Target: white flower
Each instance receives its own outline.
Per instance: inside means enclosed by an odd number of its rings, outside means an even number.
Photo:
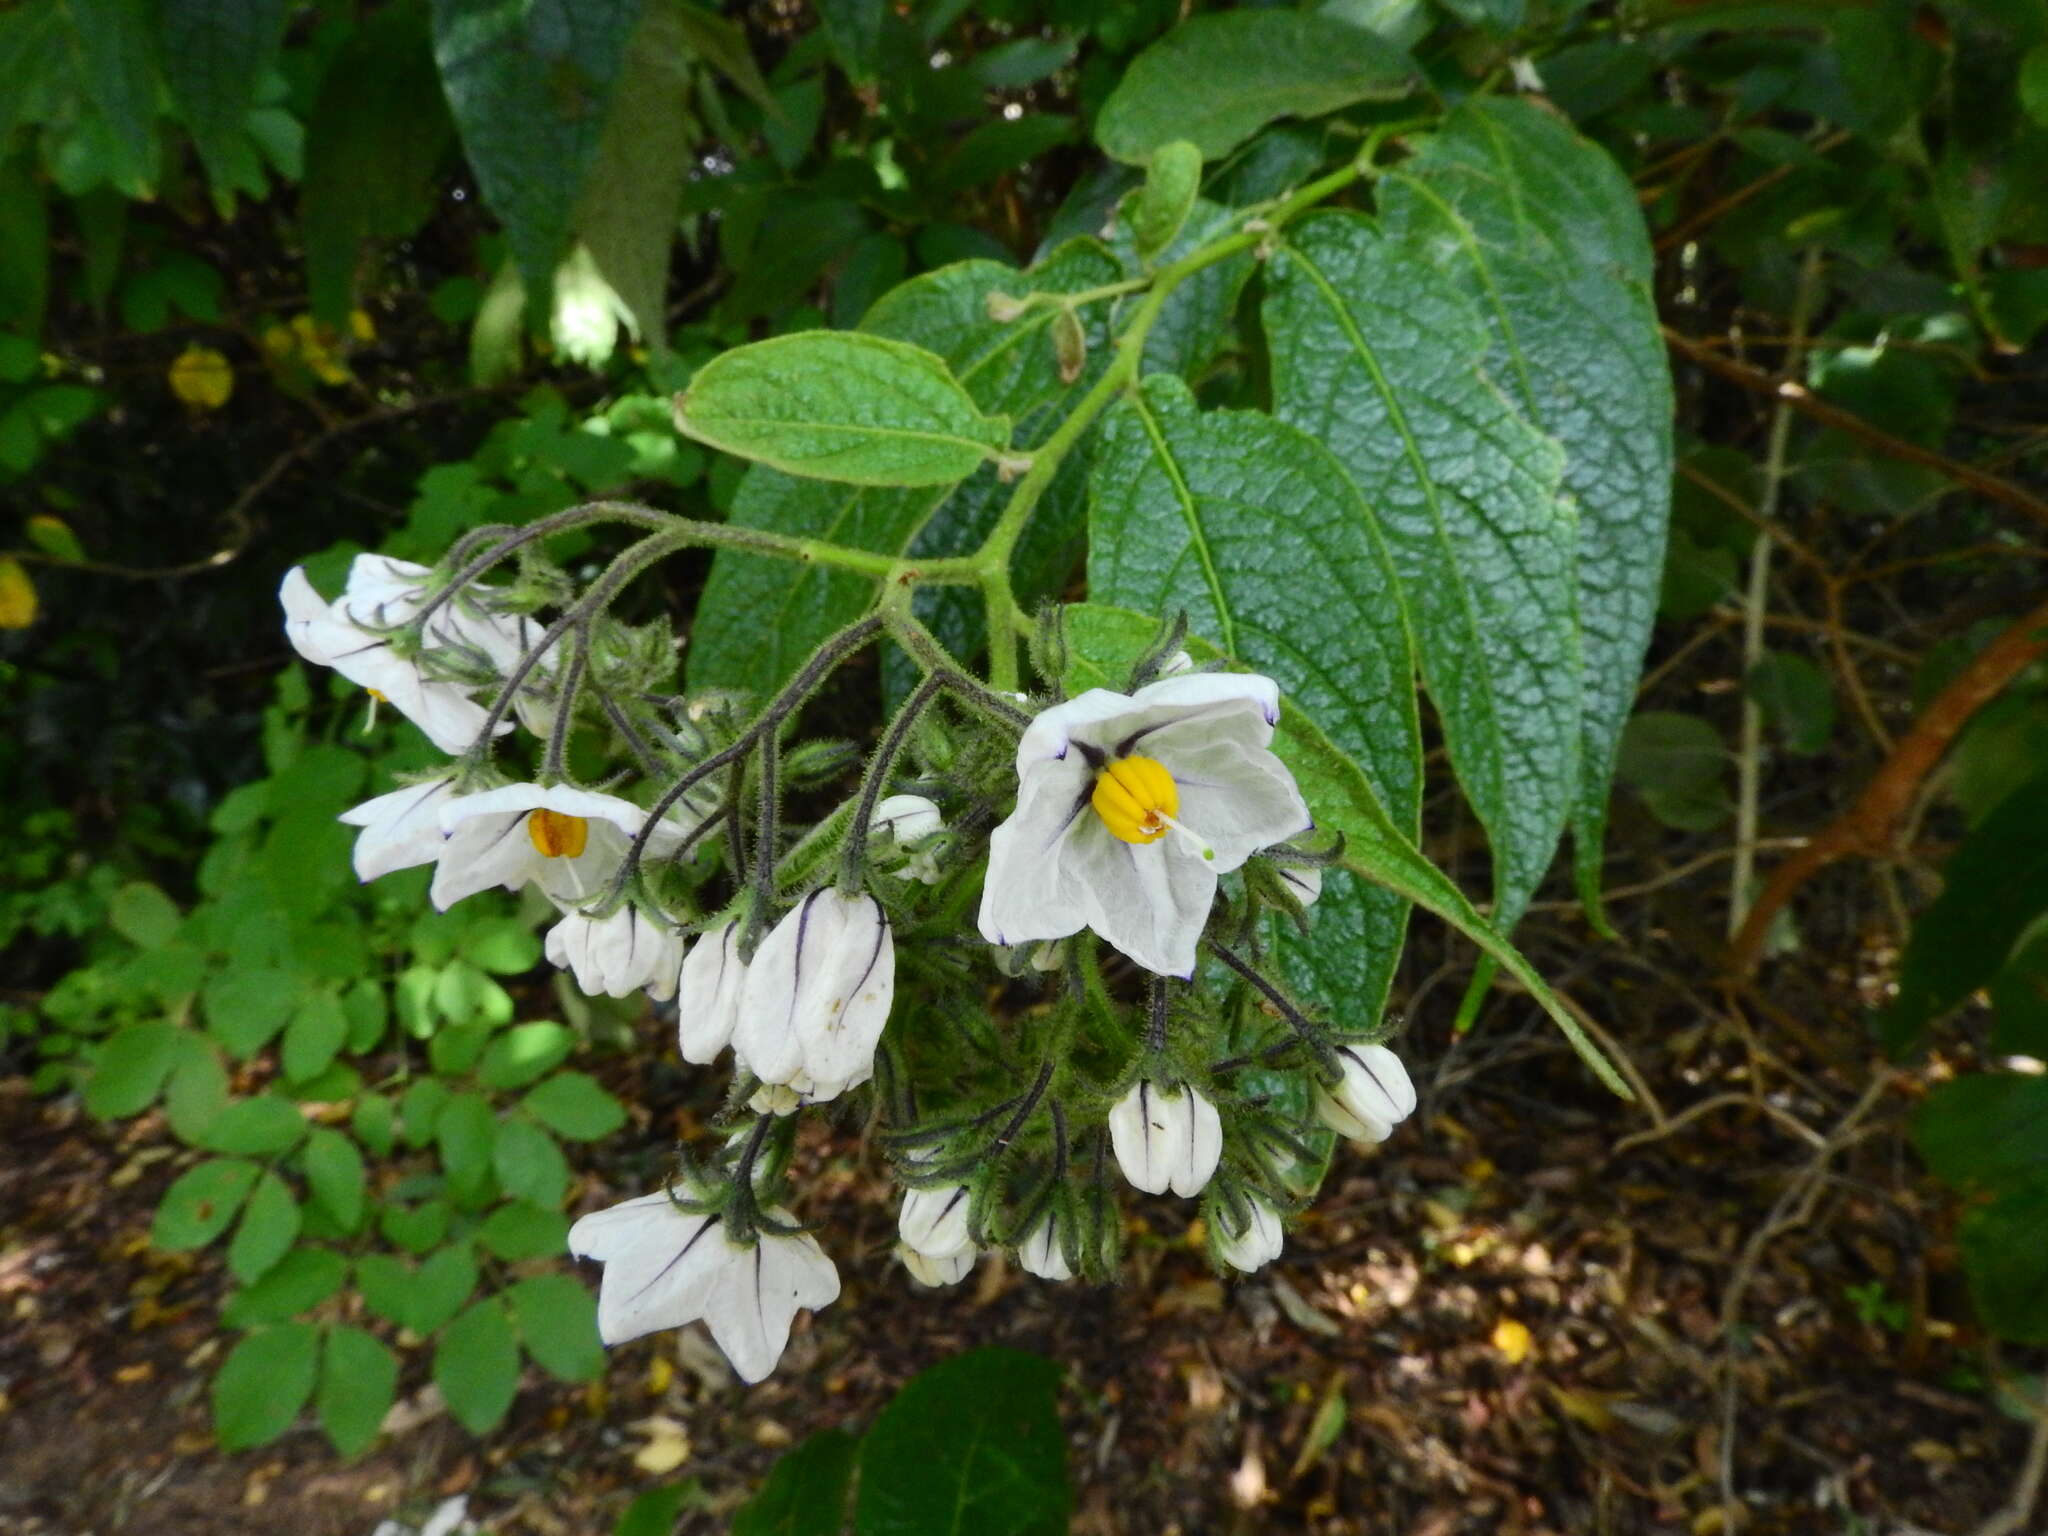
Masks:
[[[899,1234],[904,1245],[929,1258],[944,1258],[972,1248],[973,1242],[968,1223],[970,1201],[968,1188],[963,1185],[911,1189],[905,1193],[899,1216]]]
[[[452,800],[442,805],[441,824],[447,835],[429,895],[439,909],[496,884],[515,891],[530,880],[561,907],[573,907],[601,893],[618,869],[646,813],[624,799],[563,785],[548,787],[523,782]],[[666,820],[657,826],[646,851],[655,857],[677,847],[685,832],[681,826]]]
[[[876,807],[870,824],[872,832],[884,836],[909,855],[903,863],[903,875],[927,884],[937,884],[944,878],[944,871],[933,850],[916,851],[916,846],[934,837],[944,829],[943,816],[936,804],[926,797],[912,794],[899,794],[884,798]]]
[[[932,1289],[956,1284],[972,1269],[978,1257],[976,1250],[971,1246],[949,1255],[935,1257],[921,1252],[905,1243],[899,1243],[896,1248],[896,1256],[919,1283]]]
[[[1323,870],[1317,866],[1278,865],[1277,872],[1282,883],[1303,907],[1313,905],[1321,894],[1323,883]]]
[[[1240,1230],[1232,1230],[1228,1217],[1219,1211],[1218,1223],[1219,1253],[1228,1264],[1247,1273],[1255,1271],[1279,1256],[1284,1245],[1284,1231],[1278,1212],[1263,1198],[1252,1194],[1247,1198],[1248,1214],[1246,1225]]]
[[[467,1517],[467,1495],[455,1495],[441,1502],[417,1531],[393,1519],[382,1520],[373,1530],[370,1536],[477,1536],[479,1527]]]
[[[366,882],[393,871],[434,862],[439,857],[446,839],[440,821],[440,810],[454,798],[452,775],[407,786],[357,805],[337,818],[344,823],[362,828],[354,847],[353,864],[360,880]]]
[[[1157,677],[1164,678],[1178,676],[1192,671],[1195,664],[1192,655],[1185,649],[1176,649],[1157,668]]]
[[[698,939],[681,961],[677,993],[679,1050],[685,1060],[697,1064],[710,1064],[730,1041],[737,1023],[747,968],[738,951],[739,923],[733,922]]]
[[[1217,1168],[1222,1148],[1220,1116],[1213,1105],[1191,1087],[1163,1088],[1143,1079],[1112,1108],[1107,1118],[1113,1148],[1126,1179],[1137,1189],[1156,1194],[1168,1191],[1190,1197],[1199,1193]]]
[[[736,1055],[762,1082],[790,1084],[812,1100],[828,1100],[871,1077],[875,1049],[889,1013],[894,991],[894,941],[881,905],[868,895],[848,895],[827,887],[810,894],[778,922],[761,944],[747,968],[739,1018],[731,1039]]]
[[[288,572],[279,590],[288,639],[305,659],[329,667],[390,704],[421,727],[438,748],[452,754],[466,751],[474,742],[488,713],[463,684],[429,677],[417,656],[402,659],[391,647],[391,632],[410,621],[426,602],[429,568],[365,553],[353,561],[343,595],[330,604],[321,598],[299,566]],[[454,648],[473,662],[508,674],[539,631],[530,620],[481,612],[465,592],[441,604],[426,623],[423,641],[427,646]],[[495,734],[509,732],[511,723],[500,721]]]
[[[1021,1266],[1033,1275],[1052,1281],[1063,1281],[1071,1278],[1072,1273],[1059,1240],[1055,1221],[1049,1216],[1035,1227],[1018,1248],[1018,1256]]]
[[[782,1354],[797,1309],[819,1309],[837,1298],[840,1287],[835,1266],[811,1236],[762,1233],[749,1245],[731,1242],[719,1215],[686,1212],[663,1193],[655,1193],[582,1217],[569,1232],[569,1249],[576,1256],[605,1262],[598,1309],[599,1335],[608,1346],[702,1319],[740,1377],[753,1384],[767,1377]],[[789,1221],[786,1212],[769,1212],[771,1219]]]
[[[1321,1122],[1340,1135],[1359,1141],[1378,1143],[1391,1136],[1394,1126],[1413,1112],[1417,1101],[1413,1084],[1398,1057],[1383,1045],[1343,1046],[1338,1049],[1342,1076],[1334,1089],[1317,1085],[1313,1103]]]
[[[979,922],[983,937],[998,945],[1064,937],[1087,926],[1145,968],[1164,974],[1190,976],[1220,875],[1238,869],[1252,853],[1309,829],[1310,816],[1288,769],[1268,749],[1278,715],[1278,686],[1265,677],[1207,673],[1164,678],[1129,696],[1097,689],[1040,713],[1019,742],[1017,809],[994,833]]]
[[[579,911],[568,912],[546,935],[546,958],[559,968],[572,970],[579,988],[588,996],[626,997],[643,988],[658,1001],[674,994],[682,958],[683,938],[661,916],[647,912],[628,902],[602,918]]]

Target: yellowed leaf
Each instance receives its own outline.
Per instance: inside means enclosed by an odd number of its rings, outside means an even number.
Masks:
[[[19,561],[0,556],[0,629],[25,629],[33,623],[38,614],[38,595],[29,574]]]
[[[217,409],[226,403],[233,393],[234,376],[231,364],[223,354],[213,349],[194,345],[188,347],[171,365],[168,375],[170,386],[175,396],[187,405],[204,410]]]
[[[1529,1356],[1533,1343],[1533,1337],[1526,1325],[1513,1318],[1503,1317],[1497,1323],[1492,1333],[1490,1342],[1511,1366],[1520,1364]]]

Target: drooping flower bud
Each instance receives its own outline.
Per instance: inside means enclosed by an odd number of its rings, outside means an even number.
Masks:
[[[1223,1260],[1235,1268],[1248,1273],[1255,1271],[1279,1256],[1284,1244],[1284,1231],[1278,1212],[1263,1198],[1252,1194],[1246,1201],[1248,1215],[1242,1228],[1235,1227],[1228,1213],[1220,1210],[1217,1215],[1218,1253]]]
[[[1072,1272],[1060,1242],[1055,1220],[1049,1216],[1038,1224],[1019,1246],[1018,1257],[1020,1265],[1030,1273],[1045,1280],[1062,1281],[1071,1278]]]
[[[791,1083],[800,1076],[809,1080],[809,1098],[827,1100],[871,1076],[875,1048],[888,1016],[894,989],[893,937],[880,904],[868,895],[850,895],[828,888],[811,893],[775,925],[747,968],[739,1018],[732,1037],[735,1051],[764,1083]]]
[[[1323,870],[1316,866],[1280,865],[1277,872],[1281,883],[1301,906],[1306,907],[1313,905],[1321,894],[1323,883]]]
[[[936,804],[926,797],[912,794],[887,796],[876,805],[870,828],[877,839],[885,838],[904,854],[903,875],[927,884],[937,884],[943,877],[943,870],[930,850],[916,852],[917,846],[944,830],[943,816]]]
[[[969,1191],[964,1184],[908,1190],[904,1197],[899,1218],[899,1234],[904,1244],[929,1258],[944,1258],[973,1247],[968,1221],[970,1202]]]
[[[696,1064],[711,1064],[730,1041],[738,1021],[747,968],[738,951],[739,924],[735,921],[700,937],[681,960],[677,991],[679,1049],[684,1060]]]
[[[938,1257],[927,1255],[904,1243],[898,1243],[895,1254],[916,1281],[929,1288],[938,1288],[958,1283],[973,1267],[979,1255],[971,1245],[954,1254]]]
[[[1319,1085],[1314,1096],[1314,1108],[1323,1123],[1338,1134],[1354,1140],[1375,1143],[1387,1140],[1395,1126],[1416,1108],[1416,1092],[1404,1066],[1391,1050],[1379,1045],[1342,1046],[1338,1052],[1342,1076],[1335,1085]]]
[[[1200,1193],[1220,1161],[1222,1142],[1220,1118],[1213,1104],[1188,1085],[1159,1085],[1141,1079],[1107,1115],[1113,1148],[1126,1179],[1136,1188],[1154,1194],[1170,1190],[1187,1198]]]
[[[629,903],[600,919],[575,910],[567,913],[548,933],[544,950],[550,963],[573,972],[578,988],[589,996],[625,997],[643,988],[659,1001],[673,995],[682,954],[682,938],[661,918]]]

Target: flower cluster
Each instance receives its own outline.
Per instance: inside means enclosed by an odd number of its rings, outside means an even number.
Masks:
[[[742,1378],[759,1381],[782,1355],[797,1311],[826,1306],[840,1290],[833,1260],[784,1207],[800,1116],[863,1089],[903,1193],[896,1254],[919,1285],[956,1283],[992,1248],[1047,1281],[1114,1276],[1123,1226],[1112,1168],[1132,1190],[1201,1200],[1215,1262],[1249,1272],[1280,1255],[1286,1214],[1314,1190],[1333,1134],[1376,1143],[1415,1109],[1413,1084],[1385,1045],[1332,1032],[1264,963],[1274,924],[1305,924],[1331,854],[1274,742],[1281,700],[1271,679],[1192,667],[1174,633],[1122,692],[1098,688],[1027,711],[953,667],[913,619],[869,618],[829,640],[782,692],[746,714],[739,700],[686,698],[672,690],[673,645],[622,625],[548,580],[488,587],[470,550],[459,579],[377,556],[358,557],[342,597],[328,603],[294,570],[280,592],[292,644],[417,723],[452,761],[348,812],[361,879],[428,865],[437,908],[493,887],[537,890],[556,910],[544,954],[589,996],[673,998],[680,1057],[698,1066],[733,1057],[725,1141],[659,1190],[583,1217],[570,1232],[571,1252],[603,1264],[597,1321],[607,1344],[702,1320]],[[836,808],[795,819],[863,756],[839,743],[785,742],[789,720],[836,666],[886,632],[924,665],[928,680],[903,703]],[[570,772],[572,738],[604,744],[621,766],[592,783]],[[1279,1097],[1251,1080],[1291,1072],[1305,1091]]]

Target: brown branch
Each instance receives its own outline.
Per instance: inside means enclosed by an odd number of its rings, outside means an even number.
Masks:
[[[2048,603],[2044,603],[2005,630],[1980,653],[1925,708],[1857,799],[1821,832],[1776,870],[1731,943],[1731,967],[1739,975],[1753,970],[1772,921],[1807,880],[1822,869],[1846,856],[1884,852],[1894,825],[1908,809],[1918,789],[1977,710],[1997,696],[2014,677],[2048,652]]]
[[[1689,361],[1752,392],[1777,400],[1815,420],[1848,433],[1887,456],[1936,469],[1955,481],[2044,523],[2048,523],[2048,503],[2008,480],[1880,430],[1857,415],[1825,401],[1795,380],[1777,378],[1761,370],[1723,355],[1696,340],[1664,327],[1666,344]]]

